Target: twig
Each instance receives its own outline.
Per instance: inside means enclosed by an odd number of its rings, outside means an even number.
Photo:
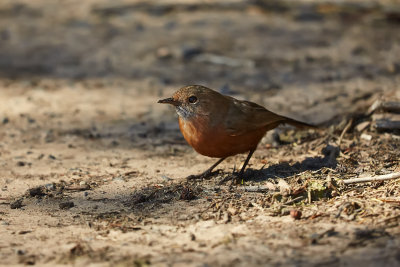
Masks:
[[[380,120],[376,120],[376,126],[377,130],[395,130],[400,129],[400,121],[396,121],[388,119],[378,119]]]
[[[267,192],[271,190],[267,187],[263,186],[241,186],[243,187],[238,187],[239,190],[242,190],[248,192]]]
[[[387,203],[400,204],[400,200],[396,200],[386,199],[378,199],[381,201]]]
[[[297,197],[291,200],[286,202],[286,203],[283,204],[285,205],[289,205],[295,203],[304,199],[306,198],[304,196],[300,196],[298,197]]]
[[[381,105],[381,106],[384,111],[396,113],[400,113],[400,102],[396,102],[392,101],[394,102],[383,102]]]
[[[344,184],[359,183],[370,182],[377,181],[381,181],[395,179],[400,178],[400,172],[396,172],[398,173],[393,173],[385,175],[376,176],[372,177],[366,177],[358,178],[343,180]]]
[[[343,138],[345,134],[349,129],[353,123],[353,119],[351,118],[346,125],[341,134],[338,141],[338,146],[340,150],[340,146]]]

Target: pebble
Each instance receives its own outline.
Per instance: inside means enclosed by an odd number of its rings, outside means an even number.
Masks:
[[[361,133],[361,137],[360,135],[361,139],[363,139],[369,141],[373,140],[372,139],[372,136],[364,133],[362,135]]]
[[[43,186],[37,186],[39,187],[30,188],[28,191],[30,196],[33,197],[41,197],[46,195],[45,191]]]
[[[23,203],[23,199],[19,199],[15,201],[10,204],[10,208],[13,209],[18,209],[22,207],[23,206],[22,201]]]
[[[171,58],[172,57],[172,53],[169,48],[165,47],[161,47],[157,49],[156,54],[158,58],[163,59]]]
[[[302,214],[300,210],[291,210],[290,213],[290,215],[293,219],[298,220],[301,218]]]
[[[24,250],[19,249],[16,251],[17,255],[21,256],[26,254],[26,251]]]
[[[22,167],[26,165],[26,163],[22,161],[18,161],[17,164],[17,166]]]
[[[45,187],[47,190],[54,190],[55,188],[54,184],[52,183],[48,183],[50,184],[46,184]]]

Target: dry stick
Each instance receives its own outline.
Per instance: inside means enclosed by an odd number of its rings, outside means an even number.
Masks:
[[[370,182],[377,181],[381,181],[395,179],[400,178],[400,172],[396,172],[398,173],[393,173],[385,175],[376,176],[372,177],[366,177],[358,178],[343,180],[344,184],[359,183]]]
[[[395,121],[388,119],[378,119],[380,120],[376,120],[376,126],[377,130],[395,130],[400,129],[400,121]]]
[[[353,122],[353,119],[351,118],[346,125],[341,134],[338,141],[338,146],[340,150],[340,146],[343,138],[345,134],[349,129],[351,126]]]
[[[389,112],[398,113],[400,112],[400,102],[396,102],[392,101],[394,102],[384,102],[381,104],[381,108],[385,111]]]
[[[248,192],[257,192],[261,193],[270,191],[271,190],[267,187],[263,186],[241,186],[243,187],[238,187],[239,190],[242,190]]]
[[[297,197],[291,200],[286,202],[286,203],[283,204],[285,205],[289,205],[302,200],[306,197],[302,196],[298,196],[300,197]]]

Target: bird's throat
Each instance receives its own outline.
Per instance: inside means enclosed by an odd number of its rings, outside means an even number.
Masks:
[[[185,120],[190,119],[196,116],[197,115],[193,112],[190,112],[190,111],[180,106],[177,106],[176,109],[176,111],[180,118],[181,118]]]

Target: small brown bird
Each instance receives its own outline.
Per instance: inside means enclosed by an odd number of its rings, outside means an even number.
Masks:
[[[157,101],[163,103],[174,105],[179,118],[179,124],[181,132],[188,143],[200,154],[210,157],[221,158],[216,163],[200,175],[194,176],[190,176],[190,178],[203,178],[209,176],[214,168],[229,156],[247,152],[249,153],[239,173],[240,177],[243,173],[248,163],[258,144],[267,131],[285,123],[301,128],[314,126],[276,114],[255,103],[247,101],[241,101],[229,96],[223,95],[211,89],[198,85],[190,85],[182,88],[175,92],[172,97]]]

